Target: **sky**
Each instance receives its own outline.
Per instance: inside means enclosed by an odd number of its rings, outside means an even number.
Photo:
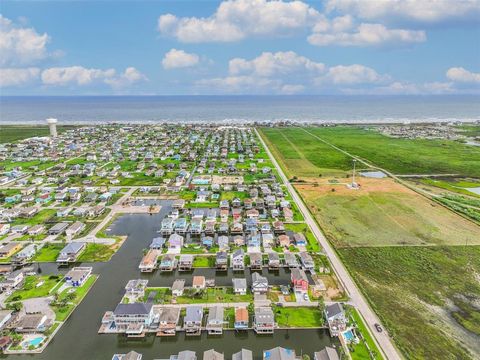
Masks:
[[[376,95],[425,94],[480,94],[480,0],[339,0],[305,1],[232,0],[226,1],[153,1],[104,0],[100,1],[44,1],[0,0],[0,95],[134,95],[291,94],[372,94]]]

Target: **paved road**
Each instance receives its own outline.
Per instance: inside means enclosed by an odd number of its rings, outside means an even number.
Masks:
[[[313,218],[310,212],[294,188],[290,183],[276,160],[270,151],[267,145],[256,129],[254,129],[264,147],[272,162],[276,168],[282,180],[291,194],[293,199],[304,216],[305,220],[320,243],[329,259],[332,266],[338,278],[339,278],[350,297],[350,303],[353,303],[364,319],[378,345],[386,358],[392,360],[401,359],[400,356],[386,332],[378,333],[373,324],[381,322],[370,307],[352,279],[350,275],[340,260],[332,247],[321,231],[319,227]]]

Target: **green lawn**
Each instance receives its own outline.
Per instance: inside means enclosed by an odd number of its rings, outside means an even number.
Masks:
[[[2,125],[0,128],[0,143],[13,142],[24,139],[37,136],[49,136],[49,130],[48,126],[33,126],[11,125]],[[61,125],[57,125],[57,131],[59,134],[64,132],[68,130],[76,128],[78,126]]]
[[[370,248],[347,248],[338,250],[341,257],[373,308],[379,316],[386,329],[407,359],[464,359],[475,358],[465,350],[480,341],[480,311],[476,305],[480,299],[480,283],[477,276],[480,272],[480,246],[452,247],[392,247]],[[466,329],[461,332],[458,327]]]
[[[82,253],[78,259],[79,262],[103,262],[108,261],[112,257],[116,250],[111,246],[103,244],[92,243],[88,243],[85,250]]]
[[[198,268],[204,268],[215,267],[216,260],[215,257],[211,256],[197,256],[194,258],[193,267]]]
[[[355,308],[351,307],[347,307],[346,311],[353,321],[357,331],[357,336],[360,336],[361,338],[359,343],[355,345],[351,345],[353,349],[350,353],[353,360],[369,360],[372,358],[368,349],[369,349],[376,360],[384,359],[378,348],[364,322],[360,315]]]
[[[55,305],[52,306],[55,312],[57,321],[65,321],[75,308],[83,299],[90,290],[94,284],[98,277],[98,275],[91,275],[84,284],[80,287],[73,288],[71,287],[64,290],[59,294],[58,299],[60,301],[67,299],[65,306]],[[72,298],[68,299],[72,289],[74,295],[71,295]]]
[[[62,244],[55,244],[47,243],[38,251],[33,260],[35,262],[55,262],[60,252],[64,247],[66,245]]]
[[[62,280],[64,276],[40,276],[37,275],[33,276],[27,276],[24,284],[22,288],[16,291],[6,299],[7,302],[15,301],[24,300],[32,298],[48,296],[51,290],[57,286]]]
[[[320,250],[320,246],[317,240],[314,235],[309,228],[307,224],[303,223],[288,223],[290,224],[285,224],[285,229],[287,230],[291,230],[297,233],[303,233],[305,236],[307,240],[307,250],[311,252],[319,252]]]
[[[23,224],[31,226],[39,224],[43,224],[48,220],[57,214],[55,209],[44,209],[42,210],[41,210],[36,214],[30,218],[18,218],[14,220],[13,225]]]
[[[319,327],[323,326],[324,322],[324,317],[322,312],[319,307],[274,307],[275,320],[279,327],[291,327],[312,328]]]
[[[150,295],[150,294],[154,292],[155,294],[153,301],[156,304],[161,304],[168,303],[171,301],[172,293],[171,295],[171,290],[169,288],[161,287],[153,287],[151,288],[147,288],[145,291],[144,301],[146,302]]]
[[[249,292],[245,295],[237,295],[233,293],[233,288],[229,287],[217,287],[215,288],[209,288],[205,291],[200,294],[195,295],[187,290],[186,291],[183,296],[177,297],[177,303],[182,304],[207,303],[226,302],[253,302],[253,295]]]

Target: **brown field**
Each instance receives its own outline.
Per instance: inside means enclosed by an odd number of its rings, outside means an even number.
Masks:
[[[361,190],[351,190],[346,187],[347,179],[338,179],[339,184],[329,184],[327,179],[309,179],[309,183],[295,185],[310,208],[328,238],[336,247],[367,246],[431,245],[480,245],[480,227],[436,203],[389,179],[373,179],[361,178],[357,181],[361,184]]]

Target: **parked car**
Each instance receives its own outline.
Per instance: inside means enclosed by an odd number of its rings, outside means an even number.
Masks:
[[[309,298],[307,293],[305,293],[304,292],[303,297],[305,301],[309,301]]]
[[[383,331],[382,326],[381,328],[380,324],[376,323],[374,325],[377,331],[380,333]]]

